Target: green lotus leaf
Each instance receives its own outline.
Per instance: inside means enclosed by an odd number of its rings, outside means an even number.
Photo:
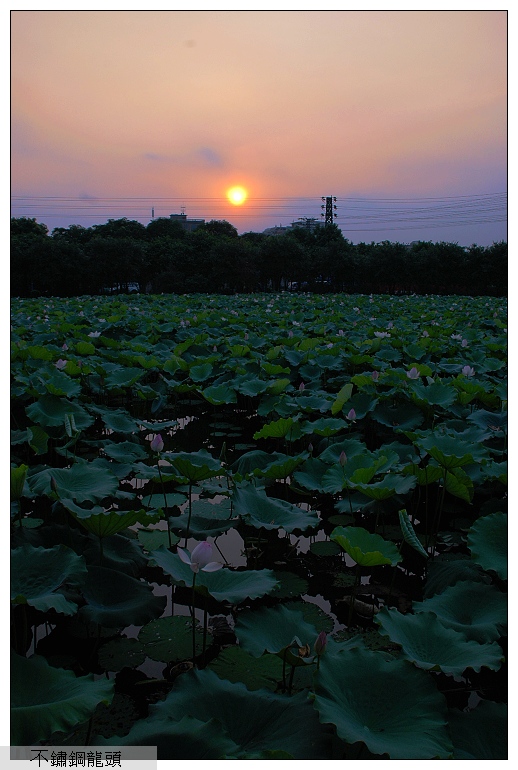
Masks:
[[[105,642],[100,648],[97,654],[100,666],[107,671],[114,672],[118,672],[127,667],[136,668],[144,663],[147,656],[142,644],[139,643],[137,639],[124,637],[118,637],[118,638]]]
[[[266,467],[272,463],[272,458],[280,456],[276,453],[274,454],[265,452],[262,450],[253,450],[243,454],[231,467],[232,471],[244,477],[248,474],[251,474]]]
[[[15,604],[28,604],[43,612],[52,609],[59,613],[73,615],[77,610],[77,605],[67,599],[57,590],[65,583],[71,580],[75,581],[80,580],[86,575],[86,566],[84,558],[78,555],[71,549],[63,545],[56,545],[52,548],[34,547],[28,543],[11,552],[11,601]]]
[[[339,656],[322,656],[316,688],[315,707],[319,713],[321,722],[335,725],[339,738],[351,744],[361,741],[375,754],[388,754],[391,759],[451,759],[452,747],[447,728],[446,702],[426,673],[401,660],[386,660],[383,653],[356,648],[341,652]]]
[[[294,480],[304,488],[314,491],[323,492],[323,480],[329,469],[327,464],[316,458],[310,458],[304,462],[300,469],[294,473]]]
[[[497,640],[505,630],[507,618],[507,596],[492,585],[479,582],[462,581],[445,589],[441,594],[437,594],[421,602],[413,603],[413,612],[433,612],[445,626],[465,634],[466,638],[481,642]]]
[[[342,387],[336,397],[331,407],[331,413],[333,416],[339,413],[342,409],[345,403],[351,398],[353,387],[352,383],[348,383]]]
[[[189,513],[185,509],[182,515],[170,517],[169,521],[171,529],[182,534],[186,534],[188,527],[192,537],[200,539],[205,539],[208,537],[216,537],[234,527],[238,520],[234,518],[230,518],[230,504],[228,500],[218,504],[213,504],[205,500],[197,500],[192,502],[192,513],[189,524]]]
[[[105,386],[109,389],[134,386],[133,385],[144,376],[144,372],[141,368],[131,367],[125,367],[119,365],[116,369],[110,372],[105,378]]]
[[[37,401],[26,407],[26,413],[32,421],[45,427],[64,426],[65,415],[73,414],[77,430],[83,430],[88,427],[94,422],[94,418],[82,407],[76,403],[60,397],[51,395],[42,397]]]
[[[54,479],[59,497],[72,499],[79,503],[86,501],[94,502],[115,493],[118,488],[118,481],[114,474],[108,470],[93,466],[87,463],[80,463],[76,462],[71,468],[59,469],[60,468],[46,469],[30,477],[29,483],[32,491],[39,495],[49,495],[52,490],[51,485],[51,479]]]
[[[92,622],[108,628],[121,627],[132,625],[141,625],[161,615],[165,607],[167,601],[165,596],[155,596],[150,585],[116,570],[90,565],[88,569],[88,574],[83,590],[83,594],[87,604],[80,608],[79,615]]]
[[[222,569],[216,572],[206,572],[200,571],[196,576],[196,590],[206,593],[218,601],[225,601],[234,604],[238,604],[246,599],[255,599],[271,592],[277,586],[277,581],[273,572],[267,569],[258,570],[234,571],[227,569]],[[177,554],[172,553],[162,547],[151,553],[153,558],[166,574],[170,575],[176,582],[188,586],[192,586],[194,574],[189,565],[184,563]]]
[[[88,564],[100,565],[138,577],[147,564],[147,559],[139,545],[139,541],[122,534],[116,534],[103,537],[102,545],[98,537],[90,538],[89,544],[83,549],[83,554]]]
[[[314,626],[306,621],[303,614],[300,610],[292,610],[283,605],[279,605],[273,608],[264,607],[256,610],[246,610],[239,614],[234,631],[242,648],[255,657],[260,657],[264,652],[279,653],[289,647],[295,646],[300,648],[309,643],[311,649],[318,636],[318,632]]]
[[[187,499],[185,495],[177,492],[170,492],[165,494],[165,500],[163,493],[155,493],[151,495],[143,495],[142,502],[147,508],[155,509],[162,508],[165,512],[166,504],[168,509],[172,509],[174,507],[183,505]]]
[[[297,530],[302,532],[317,527],[320,522],[318,515],[315,511],[305,511],[292,504],[282,500],[268,497],[264,491],[256,488],[252,483],[240,486],[236,486],[232,495],[235,513],[243,518],[246,523],[258,529],[263,528],[268,530],[281,528],[290,533]]]
[[[310,435],[314,434],[320,436],[328,437],[334,435],[347,427],[347,421],[337,418],[325,418],[323,417],[313,422],[303,424],[302,429],[302,433],[305,435]]]
[[[413,397],[419,402],[430,405],[437,405],[443,407],[447,407],[454,403],[456,399],[456,390],[451,386],[439,383],[435,382],[426,386],[421,383],[417,383],[413,385],[412,392]]]
[[[432,612],[422,612],[416,615],[402,614],[395,610],[388,610],[385,606],[376,617],[376,621],[381,627],[381,633],[388,635],[392,641],[402,646],[405,659],[426,670],[439,670],[448,675],[461,675],[468,667],[478,673],[483,666],[496,671],[501,667],[503,656],[501,647],[495,642],[483,644],[468,639],[462,634],[444,626]]]
[[[380,501],[385,500],[394,495],[404,495],[416,486],[417,480],[415,476],[406,476],[394,474],[387,474],[381,481],[370,484],[366,483],[351,482],[351,487],[365,495],[371,499]]]
[[[215,405],[228,404],[237,402],[237,397],[235,391],[227,385],[223,383],[224,384],[214,385],[210,386],[201,392],[204,398],[211,403]]]
[[[360,527],[336,527],[331,533],[330,538],[341,546],[355,562],[361,566],[374,566],[388,564],[393,566],[403,559],[394,543],[384,540],[380,535],[372,534]]]
[[[260,469],[256,469],[253,473],[257,476],[273,479],[285,479],[293,474],[293,471],[303,463],[307,459],[307,454],[299,455],[294,457],[278,453],[273,453],[269,459],[276,458],[267,465]]]
[[[65,396],[69,398],[77,397],[81,392],[81,387],[80,383],[75,381],[62,371],[54,369],[49,373],[45,373],[45,387],[50,394],[57,396]]]
[[[467,760],[508,760],[508,709],[507,704],[482,700],[475,708],[468,712],[461,712],[453,709],[449,713],[450,730],[454,747],[454,759]]]
[[[507,514],[498,512],[479,518],[468,532],[467,542],[473,561],[487,571],[495,571],[502,580],[507,580]]]
[[[299,597],[307,593],[309,585],[307,580],[291,572],[285,571],[274,571],[274,575],[279,584],[269,593],[272,597],[279,599]]]
[[[396,429],[405,430],[412,430],[422,424],[424,420],[424,416],[419,408],[409,403],[392,406],[388,403],[383,403],[377,405],[372,414],[373,419],[385,426]]]
[[[286,418],[280,417],[282,418],[264,425],[262,429],[254,434],[253,439],[257,440],[261,438],[284,438],[289,437],[289,441],[294,436],[300,437],[301,433],[301,426],[290,417]]]
[[[239,383],[235,385],[236,390],[246,396],[255,397],[265,392],[268,387],[268,382],[265,381],[258,378],[247,376],[246,379],[242,379]]]
[[[289,601],[284,606],[291,611],[295,610],[302,612],[306,622],[315,627],[317,632],[324,631],[329,634],[333,631],[334,625],[334,619],[329,615],[315,603],[311,601],[297,600],[299,601]]]
[[[82,356],[85,355],[91,355],[95,354],[96,350],[95,346],[91,342],[81,341],[75,345],[75,350],[77,354]]]
[[[460,440],[451,436],[433,434],[417,441],[417,445],[424,449],[444,468],[450,470],[474,462],[475,457],[480,457],[479,447],[475,445]]]
[[[508,415],[506,411],[500,412],[492,412],[481,409],[477,409],[472,413],[468,415],[466,419],[474,423],[480,427],[487,430],[490,435],[502,436],[502,434],[507,432]]]
[[[38,455],[47,453],[49,436],[40,426],[34,426],[34,425],[27,428],[27,441],[32,450]]]
[[[91,509],[84,509],[74,504],[72,500],[64,498],[60,501],[66,509],[70,511],[76,520],[88,531],[100,537],[108,537],[124,530],[142,520],[145,513],[143,509],[139,511],[123,511],[115,510],[105,511],[99,506],[95,506]]]
[[[10,472],[10,501],[19,500],[23,494],[28,467],[29,466],[23,464],[18,467],[11,467]]]
[[[327,540],[311,543],[310,548],[310,552],[315,555],[324,557],[335,556],[341,553],[341,549],[338,543]]]
[[[121,408],[117,409],[112,409],[108,407],[103,407],[96,405],[89,405],[89,410],[95,414],[99,414],[106,428],[116,433],[132,434],[137,432],[138,426],[136,421],[126,410]]]
[[[209,664],[209,668],[221,678],[234,683],[243,682],[249,690],[267,689],[276,692],[282,679],[283,663],[278,655],[268,654],[258,657],[253,656],[239,646],[233,646],[222,650],[214,660]]]
[[[429,563],[427,569],[427,579],[425,585],[424,598],[428,598],[434,595],[440,593],[446,588],[460,581],[491,582],[490,576],[482,570],[480,566],[476,564],[465,555],[453,555],[449,554],[447,560],[440,560],[440,557]]]
[[[11,660],[11,745],[18,746],[33,745],[39,741],[48,740],[53,733],[59,731],[67,731],[90,717],[99,703],[109,704],[113,699],[114,681],[102,678],[95,681],[92,674],[79,678],[71,671],[50,666],[46,659],[38,655],[34,655],[27,659],[12,653]]]
[[[162,458],[172,465],[175,471],[182,477],[186,478],[191,484],[220,475],[223,471],[220,462],[212,457],[206,450],[202,449],[197,452],[186,453],[166,454]]]
[[[342,409],[342,413],[346,414],[353,408],[356,414],[356,420],[361,420],[370,412],[372,412],[378,402],[378,398],[373,398],[367,393],[363,392],[361,393],[357,393],[351,398],[347,402]]]
[[[128,734],[122,737],[116,736],[109,739],[104,739],[96,736],[94,745],[139,746],[157,746],[157,759],[169,761],[223,759],[227,757],[234,758],[240,749],[222,728],[220,723],[216,717],[203,721],[189,715],[184,715],[176,722],[166,717],[162,719],[154,717],[138,721],[134,724]]]
[[[213,368],[212,364],[208,363],[203,363],[205,364],[195,365],[190,368],[189,373],[190,378],[195,382],[203,382],[208,379],[212,372]]]
[[[102,444],[104,453],[109,457],[121,463],[132,463],[137,460],[145,459],[148,455],[145,449],[139,445],[132,442],[126,441],[117,443],[109,440],[102,441]]]
[[[149,552],[156,550],[162,546],[166,548],[169,546],[170,541],[172,546],[180,543],[180,538],[173,533],[169,534],[167,530],[156,529],[137,529],[137,535],[138,539],[144,549]]]
[[[428,560],[428,554],[424,548],[416,535],[406,509],[399,510],[399,517],[401,529],[403,533],[404,540],[413,548]]]
[[[193,638],[192,621],[190,617],[176,615],[153,620],[142,627],[138,636],[138,641],[147,657],[153,660],[166,663],[183,661],[192,658],[193,650]],[[196,623],[195,634],[195,645],[196,655],[201,654],[203,647],[203,629]]]
[[[175,683],[175,687],[164,701],[150,707],[149,724],[156,719],[168,721],[171,725],[178,722],[187,714],[195,713],[200,720],[207,722],[215,718],[239,748],[231,755],[238,758],[242,755],[271,750],[283,750],[298,759],[316,759],[326,755],[327,735],[318,722],[318,718],[306,695],[301,693],[288,697],[261,690],[250,692],[243,683],[234,683],[221,679],[210,669],[199,671],[193,670],[180,677]]]
[[[326,463],[333,464],[338,463],[342,452],[345,452],[349,463],[354,456],[367,452],[365,444],[355,439],[343,439],[345,440],[336,441],[329,446],[319,455],[318,459]]]

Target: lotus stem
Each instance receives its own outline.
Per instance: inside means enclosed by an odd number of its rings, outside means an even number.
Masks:
[[[204,616],[203,639],[203,655],[202,659],[203,661],[203,665],[205,668],[206,660],[206,649],[207,629],[208,621],[207,600],[207,596],[204,599]]]
[[[189,483],[188,506],[188,520],[184,547],[187,548],[187,543],[190,532],[190,526],[192,510],[192,482]]]
[[[159,457],[157,461],[157,466],[163,494],[164,500],[164,506],[167,524],[168,533],[169,547],[170,548],[172,547],[171,534],[169,518],[168,512],[167,499],[162,475],[159,463],[160,462]]]
[[[293,680],[294,678],[295,667],[293,664],[291,668],[289,683],[288,686],[288,694],[291,695],[292,693]]]
[[[195,663],[196,653],[195,646],[196,642],[195,633],[195,625],[196,621],[195,608],[195,589],[196,573],[193,573],[192,594],[192,656],[193,666]]]

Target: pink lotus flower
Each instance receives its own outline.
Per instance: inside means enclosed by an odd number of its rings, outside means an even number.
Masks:
[[[467,365],[462,368],[462,374],[467,377],[471,377],[475,375],[475,371],[471,366]]]
[[[177,548],[178,555],[183,562],[190,565],[191,569],[196,575],[199,571],[208,572],[214,572],[222,568],[223,564],[216,562],[211,562],[212,552],[212,546],[206,541],[198,544],[189,556],[189,551]]]
[[[101,332],[100,331],[96,331],[94,332],[90,332],[88,335],[89,337],[94,338],[98,338],[101,334]]]
[[[318,636],[315,642],[314,647],[317,656],[321,656],[324,653],[327,646],[327,635],[325,631],[321,631]]]
[[[61,359],[57,359],[59,360],[55,363],[55,367],[58,369],[62,369],[65,368],[67,364],[67,360]]]
[[[462,339],[461,345],[463,348],[468,346],[468,340],[466,339]]]
[[[420,375],[419,372],[416,367],[412,367],[407,373],[407,377],[410,379],[415,380],[419,379]]]
[[[371,375],[373,380],[376,381],[378,380],[379,376],[379,372],[375,370],[374,370]]]
[[[164,446],[164,443],[161,434],[156,434],[152,440],[151,441],[150,446],[151,450],[156,452],[159,453],[163,450]]]
[[[65,342],[62,346],[62,350],[64,351],[68,350],[68,346]]]
[[[304,382],[301,382],[299,386],[299,391],[304,391],[305,387],[305,386]]]
[[[341,451],[339,458],[339,462],[342,467],[344,467],[347,462],[347,458],[346,454],[344,450]]]
[[[356,419],[356,413],[353,407],[351,409],[346,416],[346,419],[353,421]]]
[[[375,333],[374,331],[374,336],[378,338],[388,338],[391,336],[390,333],[386,332],[382,332],[376,331]]]

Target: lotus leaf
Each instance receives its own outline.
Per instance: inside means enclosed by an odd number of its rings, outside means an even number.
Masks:
[[[435,594],[439,594],[446,588],[460,581],[491,582],[490,576],[483,571],[481,567],[473,562],[466,556],[449,554],[447,560],[440,560],[440,557],[429,564],[427,568],[427,578],[424,593],[424,598],[428,598]]]
[[[137,534],[139,542],[140,542],[145,550],[149,552],[156,550],[161,546],[168,547],[170,541],[172,546],[180,542],[180,538],[166,530],[154,528],[155,529],[138,529]]]
[[[260,657],[264,652],[278,653],[294,645],[300,648],[307,644],[312,647],[318,635],[316,628],[305,620],[303,613],[299,610],[292,610],[283,605],[279,605],[273,608],[264,607],[254,611],[246,610],[239,614],[235,627],[235,632],[240,644],[244,649],[255,657]]]
[[[507,580],[507,514],[498,512],[478,519],[468,532],[468,547],[471,553],[472,559],[484,569],[490,571],[495,571],[502,580]]]
[[[215,405],[228,404],[237,402],[237,397],[235,391],[226,384],[219,384],[210,386],[201,392],[204,398],[211,403]]]
[[[233,682],[243,682],[249,690],[267,689],[276,692],[282,679],[283,662],[277,655],[267,654],[256,658],[239,646],[233,646],[222,650],[217,657],[209,664],[209,668],[221,678]]]
[[[449,720],[454,749],[454,759],[467,760],[508,760],[508,709],[507,704],[482,700],[475,708],[468,712],[450,711]]]
[[[94,502],[115,493],[118,488],[118,481],[114,474],[108,470],[99,468],[86,463],[74,463],[73,467],[62,469],[58,468],[46,469],[30,477],[29,484],[32,491],[39,495],[48,495],[52,492],[51,479],[55,481],[60,498],[71,498],[78,503],[86,501]]]
[[[11,661],[11,745],[20,746],[32,745],[46,739],[55,732],[68,730],[89,718],[99,703],[109,704],[113,698],[114,682],[103,678],[95,681],[92,674],[79,678],[71,671],[50,666],[46,659],[36,654],[27,659],[12,653]]]
[[[274,573],[269,569],[258,570],[234,571],[223,569],[216,572],[199,572],[196,577],[196,590],[207,593],[217,600],[238,604],[248,598],[252,599],[260,597],[271,592],[277,584]],[[193,573],[189,565],[184,563],[177,554],[173,554],[162,547],[151,553],[156,563],[177,582],[190,587],[193,581]]]
[[[90,621],[108,628],[123,627],[131,625],[141,625],[161,615],[166,605],[166,597],[154,595],[151,586],[116,570],[90,565],[88,569],[88,574],[83,591],[87,604],[80,608],[79,615]]]
[[[133,367],[116,366],[118,367],[106,376],[105,380],[105,384],[108,389],[110,389],[133,386],[138,380],[140,380],[144,373],[142,369]]]
[[[264,425],[262,429],[254,434],[254,439],[274,437],[275,438],[283,438],[290,437],[297,433],[300,437],[300,426],[291,417],[287,418],[282,418]]]
[[[507,614],[507,597],[494,586],[479,582],[462,581],[445,589],[441,594],[437,594],[421,602],[413,603],[414,612],[433,612],[445,626],[465,634],[468,639],[473,639],[482,643],[498,639],[506,626]]]
[[[108,672],[118,672],[127,667],[135,668],[142,665],[145,661],[147,655],[142,646],[137,639],[124,637],[118,637],[102,644],[98,652],[98,658],[100,666]]]
[[[138,637],[138,641],[145,655],[153,660],[166,663],[184,661],[192,657],[193,651],[193,640],[192,621],[190,617],[179,615],[159,618],[148,623],[141,628]],[[196,654],[200,654],[203,649],[203,632],[201,627],[196,623],[195,632],[195,646]]]
[[[16,549],[11,552],[11,601],[15,604],[28,604],[43,612],[52,609],[59,613],[73,615],[77,610],[77,605],[67,599],[57,590],[65,583],[71,581],[81,581],[86,573],[86,565],[83,557],[78,555],[72,550],[64,545],[56,545],[51,548],[37,547],[27,544]]]
[[[82,407],[76,403],[60,397],[49,395],[42,398],[26,407],[26,412],[30,419],[37,423],[46,427],[63,426],[66,414],[73,414],[76,426],[80,430],[86,429],[94,422],[94,418]]]
[[[102,444],[104,453],[109,457],[121,463],[131,463],[137,460],[143,459],[147,457],[147,453],[145,449],[139,445],[135,443],[127,441],[117,443],[109,440],[102,441]]]
[[[503,659],[502,648],[495,642],[483,644],[470,640],[460,633],[444,626],[432,612],[422,612],[416,615],[404,615],[397,611],[383,608],[375,619],[382,629],[381,633],[388,635],[392,641],[402,646],[405,659],[416,664],[420,668],[438,670],[450,675],[461,675],[468,667],[478,673],[483,666],[496,671],[500,668]]]
[[[402,558],[395,544],[385,540],[377,534],[372,534],[360,527],[336,527],[331,533],[330,538],[339,544],[354,561],[361,566],[374,566],[386,564],[395,565],[400,562]]]
[[[163,459],[172,465],[174,469],[180,476],[185,478],[192,484],[210,478],[217,476],[222,474],[221,464],[210,455],[206,450],[202,449],[197,452],[186,453],[168,454],[163,455]]]
[[[350,744],[362,741],[374,754],[388,754],[391,759],[415,759],[451,758],[452,748],[447,728],[446,702],[426,673],[414,667],[406,661],[396,660],[387,661],[382,653],[356,648],[341,652],[339,656],[322,657],[316,689],[315,706],[322,722],[334,724],[340,738]]]
[[[290,533],[297,530],[302,532],[317,527],[320,521],[316,512],[312,511],[304,511],[295,505],[279,499],[268,497],[263,490],[257,489],[251,484],[235,487],[232,497],[235,513],[243,518],[246,523],[258,529],[263,528],[269,530],[281,528]]]
[[[399,516],[400,524],[404,539],[409,545],[426,558],[428,558],[428,554],[417,537],[414,530],[408,514],[406,510],[403,509],[399,511]]]
[[[214,718],[218,720],[225,731],[239,748],[231,755],[238,758],[242,755],[271,750],[284,750],[297,759],[316,759],[325,755],[326,733],[319,724],[317,715],[303,692],[289,697],[261,690],[250,692],[243,683],[232,683],[219,678],[214,672],[207,669],[201,671],[193,670],[178,679],[173,690],[164,701],[150,707],[150,717],[146,720],[150,728],[155,720],[167,721],[171,725],[180,721],[185,715],[195,713],[200,720],[207,722]],[[140,742],[145,745],[143,735]]]

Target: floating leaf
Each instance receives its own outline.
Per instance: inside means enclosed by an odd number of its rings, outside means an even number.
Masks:
[[[242,647],[255,657],[260,657],[264,652],[278,653],[293,645],[300,648],[307,644],[312,646],[318,635],[316,628],[305,621],[303,613],[297,610],[292,610],[283,605],[279,605],[273,608],[264,607],[257,610],[250,611],[246,610],[239,614],[235,627],[235,633]]]
[[[257,528],[263,528],[268,530],[282,528],[287,532],[291,533],[297,530],[302,532],[317,527],[320,521],[316,512],[312,511],[304,511],[295,505],[279,499],[267,497],[264,491],[256,488],[252,483],[235,487],[232,497],[235,513],[243,518],[246,523]]]
[[[508,709],[507,704],[482,700],[476,707],[468,712],[450,711],[449,716],[450,730],[454,747],[454,759],[465,760],[508,760]]]
[[[507,514],[498,512],[478,519],[470,529],[468,533],[467,543],[473,560],[487,571],[495,571],[502,580],[507,580]]]
[[[94,502],[115,493],[118,488],[118,479],[108,470],[86,463],[74,463],[73,467],[63,469],[57,468],[47,469],[36,474],[31,477],[29,483],[33,492],[39,495],[49,495],[51,491],[51,480],[53,479],[57,487],[57,492],[61,498],[71,498],[78,503],[86,501]]]
[[[88,569],[88,575],[82,592],[87,602],[79,611],[79,615],[92,622],[108,628],[121,627],[132,625],[141,625],[162,614],[167,601],[166,597],[154,595],[151,586],[116,570],[90,565]]]
[[[27,544],[16,549],[11,552],[11,601],[15,604],[28,604],[43,612],[52,609],[59,613],[73,615],[77,610],[77,605],[66,598],[59,590],[62,585],[72,579],[76,581],[81,579],[86,573],[86,565],[83,557],[78,555],[71,549],[63,545],[56,545],[51,548],[37,547]]]
[[[143,626],[138,634],[138,641],[145,655],[153,660],[166,663],[183,661],[192,658],[193,650],[193,636],[192,621],[190,617],[177,615],[156,619]],[[195,634],[195,644],[196,656],[203,651],[203,629],[196,623]]]
[[[400,562],[402,558],[395,544],[385,540],[377,534],[372,534],[360,527],[336,527],[331,533],[330,538],[339,544],[358,565],[365,566],[373,566],[387,564],[394,565]]]

